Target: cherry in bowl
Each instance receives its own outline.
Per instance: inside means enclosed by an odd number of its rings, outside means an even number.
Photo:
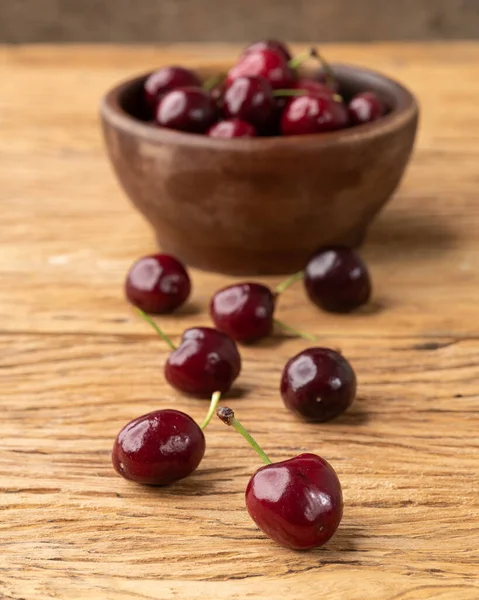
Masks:
[[[182,87],[201,87],[201,79],[192,71],[179,66],[166,66],[152,73],[146,80],[144,84],[145,99],[150,107],[153,109],[164,94],[172,90]]]

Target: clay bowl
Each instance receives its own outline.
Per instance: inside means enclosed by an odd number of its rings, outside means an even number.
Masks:
[[[100,107],[107,149],[117,177],[133,203],[152,225],[162,250],[175,255],[190,265],[207,270],[233,274],[279,274],[290,273],[302,268],[309,255],[319,247],[330,244],[359,245],[371,222],[391,196],[401,180],[412,150],[418,122],[418,106],[412,94],[400,84],[382,75],[363,68],[341,65],[333,65],[345,96],[367,89],[376,91],[392,110],[388,115],[374,123],[335,132],[314,135],[227,140],[157,128],[144,121],[141,87],[147,75],[121,83],[106,94]],[[212,74],[212,69],[197,70],[205,78]]]

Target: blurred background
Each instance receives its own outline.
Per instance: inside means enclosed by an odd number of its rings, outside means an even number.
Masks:
[[[358,41],[391,40],[464,39],[479,38],[479,0],[228,0],[0,0],[0,42],[15,43],[40,42],[169,42],[222,41],[241,42],[272,36],[295,41]]]

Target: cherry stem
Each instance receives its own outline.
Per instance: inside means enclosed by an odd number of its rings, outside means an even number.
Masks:
[[[214,87],[223,82],[226,76],[226,73],[222,72],[218,73],[220,74],[216,74],[207,79],[203,84],[203,90],[207,91],[211,91]]]
[[[296,273],[295,273],[281,283],[275,288],[276,294],[279,294],[283,292],[287,289],[297,281],[303,278],[304,274],[304,271],[300,271]]]
[[[306,51],[301,53],[294,57],[288,62],[288,66],[292,69],[296,69],[303,63],[307,60],[311,58],[317,58],[317,52],[315,48],[311,48]]]
[[[135,309],[141,317],[144,320],[151,325],[158,334],[168,345],[173,351],[177,349],[171,340],[158,326],[147,314],[140,309],[135,307]]]
[[[326,85],[334,89],[336,82],[336,77],[332,69],[329,64],[323,56],[314,48],[314,55],[319,61],[322,66],[325,73],[326,79]]]
[[[310,341],[317,341],[317,340],[316,336],[299,331],[294,329],[282,322],[276,319],[274,319],[274,323],[279,327],[285,331],[303,339]]]
[[[304,89],[279,89],[273,91],[273,96],[276,97],[300,96],[308,93],[308,91]]]
[[[203,430],[207,427],[216,411],[219,402],[221,398],[221,392],[216,390],[212,395],[208,412],[200,428]]]
[[[259,445],[238,420],[234,417],[234,412],[231,408],[220,406],[216,412],[217,416],[226,424],[233,427],[251,446],[257,453],[262,460],[267,464],[272,464],[272,462]]]

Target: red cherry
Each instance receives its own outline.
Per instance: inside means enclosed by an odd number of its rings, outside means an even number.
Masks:
[[[133,305],[150,314],[158,314],[170,312],[182,305],[190,295],[191,287],[190,279],[186,270],[182,263],[174,257],[166,254],[158,254],[144,257],[135,262],[128,272],[125,284],[125,292],[128,299]]]
[[[309,348],[296,355],[287,362],[283,371],[280,389],[283,400],[287,408],[312,421],[325,421],[337,416],[346,410],[354,401],[356,394],[356,376],[349,362],[338,352],[325,348]]]
[[[230,425],[246,439],[266,464],[253,475],[248,483],[245,496],[247,509],[252,519],[265,534],[278,543],[291,549],[307,549],[324,545],[336,531],[342,518],[343,504],[341,485],[335,471],[326,460],[314,454],[307,453],[274,464],[236,418],[233,411],[226,407],[219,407],[216,414],[223,422]]]
[[[237,64],[231,68],[228,73],[226,81],[227,85],[239,77],[248,76],[259,76],[265,78],[270,84],[273,89],[282,89],[291,87],[295,79],[295,72],[289,66],[283,55],[276,51],[269,49],[248,52],[242,56]]]
[[[288,47],[285,43],[280,41],[271,39],[272,40],[264,40],[256,42],[247,46],[243,52],[245,54],[251,52],[267,50],[272,50],[282,55],[286,61],[291,60],[292,56]]]
[[[297,135],[310,134],[331,131],[343,128],[348,125],[348,113],[346,108],[342,102],[338,102],[328,95],[309,94],[293,98],[286,107],[283,113],[281,121],[281,130],[284,135]]]
[[[192,418],[185,413],[175,410],[166,409],[152,412],[135,419],[126,425],[120,432],[115,441],[112,453],[112,460],[115,471],[126,479],[139,483],[151,485],[166,485],[184,478],[193,472],[199,465],[204,455],[205,449],[205,439],[202,430]]]
[[[308,296],[313,303],[327,311],[343,313],[349,312],[366,303],[370,299],[372,287],[371,280],[368,270],[358,253],[352,249],[344,247],[329,247],[319,250],[309,261],[304,272],[304,283]]]
[[[188,328],[183,334],[181,343],[169,356],[165,365],[165,377],[172,386],[185,393],[203,397],[209,397],[216,391],[227,392],[241,371],[241,358],[235,343],[229,336],[212,328],[204,327]]]
[[[351,100],[348,107],[350,119],[352,123],[357,125],[372,122],[382,117],[385,113],[385,108],[382,102],[374,92],[364,92],[355,95]]]
[[[275,106],[275,102],[272,89],[269,83],[263,77],[251,76],[239,76],[228,84],[223,98],[223,110],[227,118],[237,118],[252,124],[257,129],[262,129],[270,123]]]
[[[145,98],[148,104],[151,108],[155,107],[158,101],[166,92],[182,87],[201,87],[201,81],[197,75],[191,71],[182,67],[176,66],[168,66],[160,69],[151,74],[146,80],[144,84],[144,88]]]
[[[335,533],[341,521],[343,510],[342,490],[337,474],[326,460],[314,454],[306,453],[284,461],[261,467],[251,478],[246,489],[246,505],[251,518],[265,534],[280,545],[294,549],[308,549],[324,545]]]
[[[210,313],[216,328],[230,336],[237,341],[249,343],[270,335],[273,328],[273,315],[275,307],[275,296],[269,288],[263,285],[255,283],[243,283],[229,286],[222,289],[215,293],[210,304]]]
[[[208,130],[207,135],[214,138],[225,138],[252,137],[256,137],[256,130],[251,124],[239,119],[226,119],[215,124]]]
[[[165,94],[158,103],[155,112],[155,118],[157,125],[168,128],[193,133],[205,133],[217,119],[217,108],[215,102],[209,93],[201,89],[192,87],[185,87],[176,89]]]

